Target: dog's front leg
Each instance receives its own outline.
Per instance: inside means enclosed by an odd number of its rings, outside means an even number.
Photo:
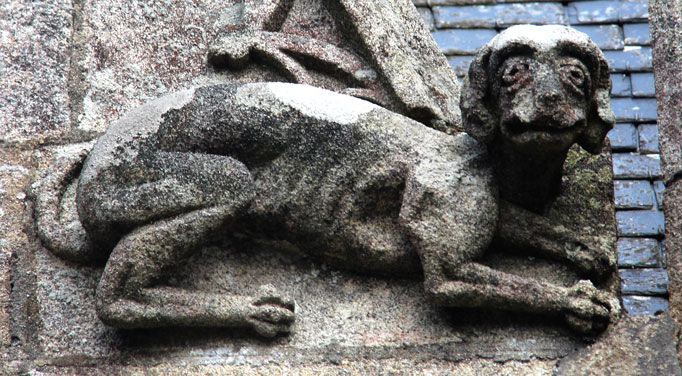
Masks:
[[[518,249],[537,253],[541,256],[557,260],[564,260],[574,265],[583,276],[599,280],[611,273],[616,263],[615,253],[611,251],[611,246],[604,237],[577,234],[564,226],[538,214],[529,211],[517,205],[508,202],[500,199],[499,208],[499,227],[497,235],[502,244],[508,245]]]

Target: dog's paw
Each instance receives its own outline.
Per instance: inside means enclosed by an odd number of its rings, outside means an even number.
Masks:
[[[565,315],[565,319],[568,324],[574,331],[587,335],[593,335],[603,331],[608,326],[610,322],[615,322],[620,314],[620,303],[616,297],[606,292],[598,290],[590,281],[585,280],[581,280],[568,290],[567,299],[567,305]]]
[[[274,287],[269,285],[261,287],[258,295],[250,304],[247,316],[247,321],[252,328],[260,335],[270,338],[280,334],[287,334],[291,332],[292,326],[295,320],[295,304],[293,300],[286,297],[277,291]]]
[[[611,247],[604,245],[597,239],[580,239],[566,244],[566,251],[568,258],[575,266],[582,275],[597,280],[601,280],[606,276],[613,272],[616,261],[612,254]]]

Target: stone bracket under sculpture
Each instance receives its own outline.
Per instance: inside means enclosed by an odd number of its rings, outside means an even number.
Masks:
[[[269,285],[256,296],[219,294],[170,288],[160,284],[167,270],[215,238],[238,235],[286,242],[328,264],[359,272],[424,278],[425,293],[438,306],[502,309],[561,317],[577,332],[593,334],[603,330],[621,311],[613,288],[615,257],[610,229],[598,227],[614,214],[595,208],[585,213],[569,208],[582,181],[566,182],[566,176],[582,176],[578,166],[586,159],[569,150],[575,142],[591,153],[599,153],[614,119],[609,100],[610,80],[604,56],[584,34],[562,26],[518,26],[506,30],[485,46],[473,61],[462,92],[463,127],[469,132],[451,135],[361,99],[301,84],[265,83],[215,85],[177,92],[140,106],[111,126],[87,155],[54,167],[37,189],[36,214],[38,233],[46,246],[62,257],[77,260],[108,260],[97,290],[97,313],[105,323],[122,328],[177,326],[250,327],[265,337],[289,332],[295,316],[295,303]],[[581,278],[567,286],[496,267],[484,260],[491,248],[521,251],[567,264]],[[79,219],[67,226],[58,220],[62,198],[70,199],[77,208]],[[76,195],[60,194],[77,175],[78,182]],[[580,231],[573,223],[592,223],[595,231]],[[575,175],[562,174],[564,163]]]

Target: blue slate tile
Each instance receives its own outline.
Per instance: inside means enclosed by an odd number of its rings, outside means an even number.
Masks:
[[[595,1],[575,2],[569,3],[567,10],[570,24],[586,24],[607,23],[626,22],[645,21],[649,18],[648,9],[648,1],[644,0],[636,1],[622,1],[615,0],[611,1]]]
[[[616,211],[616,219],[618,232],[619,236],[643,237],[656,236],[662,236],[665,231],[664,215],[663,212],[655,210],[626,210],[622,211]]]
[[[614,179],[652,179],[662,177],[659,155],[642,155],[627,153],[613,153],[613,163]]]
[[[488,28],[503,27],[518,24],[567,24],[564,7],[559,3],[519,3],[515,4],[482,5],[464,6],[433,6],[434,17],[437,28]]]
[[[567,20],[564,8],[560,3],[526,3],[520,4],[498,5],[499,9],[496,13],[499,26],[509,26],[519,24],[567,24]]]
[[[669,281],[667,273],[664,269],[621,269],[619,272],[621,279],[621,291],[623,295],[666,295],[668,292],[668,287]]]
[[[475,54],[477,50],[493,38],[497,34],[495,30],[481,29],[465,29],[461,30],[453,29],[451,30],[438,30],[432,33],[436,42],[440,47],[444,54],[471,55]]]
[[[643,21],[647,21],[649,18],[649,0],[644,0],[634,1],[630,0],[628,1],[622,1],[619,11],[619,21],[624,23],[628,22]]]
[[[569,3],[567,10],[569,21],[572,24],[595,23],[610,23],[619,21],[619,15],[620,1],[591,1],[589,2],[577,2]]]
[[[611,131],[607,135],[611,144],[611,149],[615,151],[632,150],[637,150],[638,140],[635,124],[623,123],[617,123]]]
[[[647,121],[655,121],[657,118],[657,109],[656,100],[653,98],[612,98],[611,102],[611,106],[615,114],[618,121],[636,121],[640,122]]]
[[[623,296],[623,306],[627,313],[631,315],[657,315],[663,312],[669,312],[669,303],[666,298],[647,296],[636,296],[630,295],[628,296]]]
[[[653,69],[652,50],[650,47],[625,47],[625,49],[621,51],[603,51],[611,70],[620,72],[625,71],[650,71]]]
[[[425,24],[430,31],[434,31],[434,18],[431,9],[427,7],[417,7],[417,9]]]
[[[649,238],[621,238],[617,241],[616,246],[618,257],[618,264],[619,268],[647,268],[661,267],[660,250],[660,246],[658,240]]]
[[[618,73],[616,74],[611,74],[612,88],[611,95],[615,97],[632,96],[631,89],[631,81],[629,75],[623,74]]]
[[[623,25],[624,35],[624,40],[626,45],[651,45],[650,29],[648,23],[638,23],[636,24],[627,24]]]
[[[625,43],[624,42],[623,32],[620,26],[611,24],[613,25],[601,25],[575,26],[574,28],[588,35],[592,40],[595,43],[603,50],[612,50],[623,49]]]
[[[448,57],[448,61],[457,76],[463,76],[467,73],[472,60],[473,60],[473,56],[452,56]]]
[[[654,73],[632,73],[631,75],[632,95],[636,97],[655,97]]]
[[[642,124],[638,127],[639,135],[639,151],[642,153],[660,153],[659,146],[658,128],[657,124]]]
[[[652,209],[654,206],[655,197],[653,187],[650,181],[644,180],[614,180],[614,192],[616,209]]]
[[[657,207],[659,210],[663,210],[664,206],[664,195],[666,187],[663,181],[657,180],[658,181],[654,181],[653,186],[655,194],[656,199]]]
[[[483,6],[447,6],[443,7],[439,6],[433,7],[435,23],[438,28],[496,28],[496,6]]]

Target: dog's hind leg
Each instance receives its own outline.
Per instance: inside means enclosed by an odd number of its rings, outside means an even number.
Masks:
[[[254,195],[252,178],[246,167],[240,162],[232,158],[206,155],[194,156],[190,162],[191,172],[179,167],[189,157],[164,155],[169,166],[166,172],[185,173],[198,176],[180,176],[175,192],[188,192],[194,196],[206,199],[201,208],[191,208],[197,203],[178,199],[175,204],[192,204],[185,213],[152,220],[123,236],[114,247],[97,289],[96,307],[98,315],[105,323],[122,328],[143,328],[177,326],[250,327],[265,336],[272,336],[289,331],[294,318],[294,305],[292,301],[281,297],[271,289],[264,290],[256,297],[197,292],[159,286],[158,283],[169,269],[180,264],[187,256],[218,235],[229,232],[234,221],[238,220],[250,203]],[[125,190],[129,197],[120,196],[130,208],[130,214],[138,210],[138,205],[155,203],[159,200],[141,200],[133,191]],[[217,188],[228,189],[232,191],[216,195],[210,192],[192,192],[192,189],[213,190]],[[163,214],[170,203],[159,202],[158,212]],[[151,190],[147,183],[141,193],[146,194]],[[184,185],[191,181],[204,184]]]

